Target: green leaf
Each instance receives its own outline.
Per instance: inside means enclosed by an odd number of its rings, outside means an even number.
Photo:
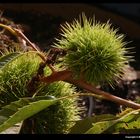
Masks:
[[[115,122],[113,121],[104,121],[102,122],[98,122],[93,125],[93,127],[88,130],[85,134],[100,134],[104,132],[104,131],[108,129],[112,126],[113,126]]]
[[[15,60],[15,58],[20,55],[22,55],[20,53],[16,52],[12,53],[10,53],[1,57],[0,58],[0,68],[2,68],[9,63],[14,60]]]
[[[10,127],[11,127],[15,124],[30,117],[44,109],[50,106],[55,103],[56,103],[57,100],[52,96],[47,96],[43,97],[39,96],[41,97],[30,98],[32,97],[22,98],[20,100],[13,102],[8,105],[4,106],[0,112],[0,132],[5,130]]]
[[[122,117],[112,120],[103,121],[99,122],[93,123],[93,127],[89,129],[86,133],[87,134],[94,134],[109,133],[115,133],[120,132],[120,129],[121,131],[123,127],[123,130],[136,129],[140,129],[140,109],[137,110],[133,110],[130,112],[126,114],[122,115],[120,116]]]
[[[70,133],[75,134],[83,134],[84,133],[92,127],[92,123],[93,123],[105,120],[110,120],[116,118],[114,115],[109,114],[106,114],[102,115],[97,115],[93,117],[88,117],[82,120],[76,122],[76,123],[71,129]]]

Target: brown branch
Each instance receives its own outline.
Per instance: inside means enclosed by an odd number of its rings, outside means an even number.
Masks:
[[[57,81],[65,81],[80,87],[87,90],[87,91],[100,95],[105,99],[116,103],[122,105],[135,109],[140,109],[140,104],[134,103],[136,102],[129,101],[125,99],[123,99],[119,97],[115,96],[103,91],[96,88],[92,85],[82,80],[75,80],[73,77],[73,73],[71,71],[65,70],[63,71],[56,72],[47,77],[44,77],[40,78],[40,81],[47,83],[51,83]]]
[[[41,81],[49,84],[50,83],[57,81],[65,81],[66,79],[70,79],[68,78],[72,75],[71,71],[65,70],[63,71],[55,72],[53,73],[49,76],[45,77],[41,77],[40,80]]]
[[[89,84],[84,81],[80,80],[75,80],[71,78],[68,79],[64,81],[66,81],[73,84],[81,87],[87,90],[88,91],[92,92],[99,95],[102,95],[104,99],[112,101],[117,103],[121,105],[122,105],[132,108],[136,109],[140,109],[140,104],[134,103],[136,102],[129,101],[113,95],[98,89],[94,87],[90,84]]]

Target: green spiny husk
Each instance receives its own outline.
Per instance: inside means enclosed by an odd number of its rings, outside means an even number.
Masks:
[[[67,55],[64,57],[62,62],[64,67],[65,67],[73,71],[78,78],[81,76],[90,83],[99,84],[106,82],[112,85],[118,80],[117,79],[122,77],[124,69],[131,57],[132,56],[127,56],[128,49],[125,48],[126,43],[127,44],[124,40],[124,35],[120,34],[117,34],[117,30],[113,29],[109,23],[109,22],[102,24],[98,22],[97,22],[93,19],[88,20],[84,14],[83,14],[79,21],[75,20],[72,24],[70,24],[66,22],[66,24],[62,26],[62,38],[60,39],[55,39],[59,42],[53,44],[53,46],[60,48],[61,48],[67,51]]]
[[[28,97],[29,93],[27,89],[27,85],[31,78],[36,74],[40,64],[41,60],[38,55],[32,54],[27,54],[20,57],[9,64],[2,70],[0,70],[0,107],[4,106],[8,104],[13,101],[15,101],[22,97]],[[57,103],[57,104],[52,106],[48,109],[44,110],[30,118],[31,121],[35,120],[35,122],[33,125],[32,122],[30,127],[26,123],[26,127],[29,127],[28,131],[32,128],[35,133],[47,133],[51,134],[60,133],[68,133],[70,129],[74,124],[75,123],[73,122],[80,118],[78,114],[80,109],[78,107],[76,102],[77,98],[73,98],[71,99],[66,99]],[[37,88],[36,91],[38,91],[38,95],[52,95],[56,97],[60,97],[69,95],[73,94],[75,90],[74,91],[75,88],[70,85],[70,84],[62,82],[56,82],[47,86],[43,83],[39,83]],[[50,74],[49,68],[45,68],[45,73]],[[24,133],[30,133],[31,131],[26,132]],[[21,128],[24,129],[25,126]]]
[[[79,114],[81,110],[82,109],[77,106],[77,98],[75,97],[76,98],[67,99],[63,100],[56,104],[52,106],[47,109],[42,111],[38,114],[35,117],[36,122],[40,122],[41,125],[40,126],[43,130],[41,133],[45,132],[43,133],[50,134],[67,134],[72,126],[75,124],[75,121],[80,119],[78,114]],[[43,94],[48,95],[52,95],[56,97],[61,97],[71,95],[75,92],[75,88],[69,84],[64,82],[54,82],[48,86],[44,86],[39,93],[41,92]],[[39,133],[41,128],[37,128],[35,133]]]
[[[18,99],[19,98],[23,97],[28,96],[28,92],[26,88],[28,82],[36,72],[39,66],[39,64],[41,61],[41,59],[35,54],[30,54],[26,53],[26,54],[18,58],[6,66],[4,69],[0,70],[0,107],[4,105],[8,104],[12,101],[14,101]]]

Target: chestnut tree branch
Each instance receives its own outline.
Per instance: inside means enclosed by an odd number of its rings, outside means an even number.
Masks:
[[[129,101],[125,99],[123,99],[119,97],[112,95],[111,94],[104,91],[98,89],[92,85],[83,80],[79,79],[80,80],[77,80],[73,78],[73,74],[72,72],[68,70],[63,70],[65,71],[61,71],[53,73],[50,76],[46,77],[41,77],[40,80],[41,81],[49,84],[50,83],[57,81],[63,81],[73,84],[82,88],[90,92],[100,95],[105,99],[116,103],[128,107],[135,109],[140,109],[140,104],[130,101]]]

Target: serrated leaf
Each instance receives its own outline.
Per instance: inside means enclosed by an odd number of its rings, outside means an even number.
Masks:
[[[2,68],[9,63],[14,60],[15,60],[16,57],[20,55],[21,55],[21,54],[17,52],[13,52],[13,53],[8,54],[1,57],[0,58],[0,70]]]
[[[42,96],[44,97],[39,97],[33,98],[29,97],[25,98],[21,98],[20,100],[13,102],[8,105],[4,106],[0,112],[0,132],[4,131],[5,130],[10,127],[11,127],[15,124],[24,120],[30,117],[44,109],[50,106],[55,103],[56,103],[57,100],[52,96],[45,96],[47,97]]]
[[[110,120],[116,118],[114,115],[109,114],[105,114],[103,115],[97,115],[92,117],[88,117],[82,120],[76,122],[76,123],[71,129],[70,133],[75,134],[82,134],[86,132],[86,131],[92,127],[92,123],[93,123],[106,120]]]
[[[119,119],[105,121],[94,123],[92,128],[91,128],[84,134],[94,134],[109,133],[114,133],[118,131],[119,132],[122,128],[125,129],[140,129],[139,122],[140,124],[140,109],[136,110],[134,110],[128,113],[123,115],[122,117],[118,118]]]

